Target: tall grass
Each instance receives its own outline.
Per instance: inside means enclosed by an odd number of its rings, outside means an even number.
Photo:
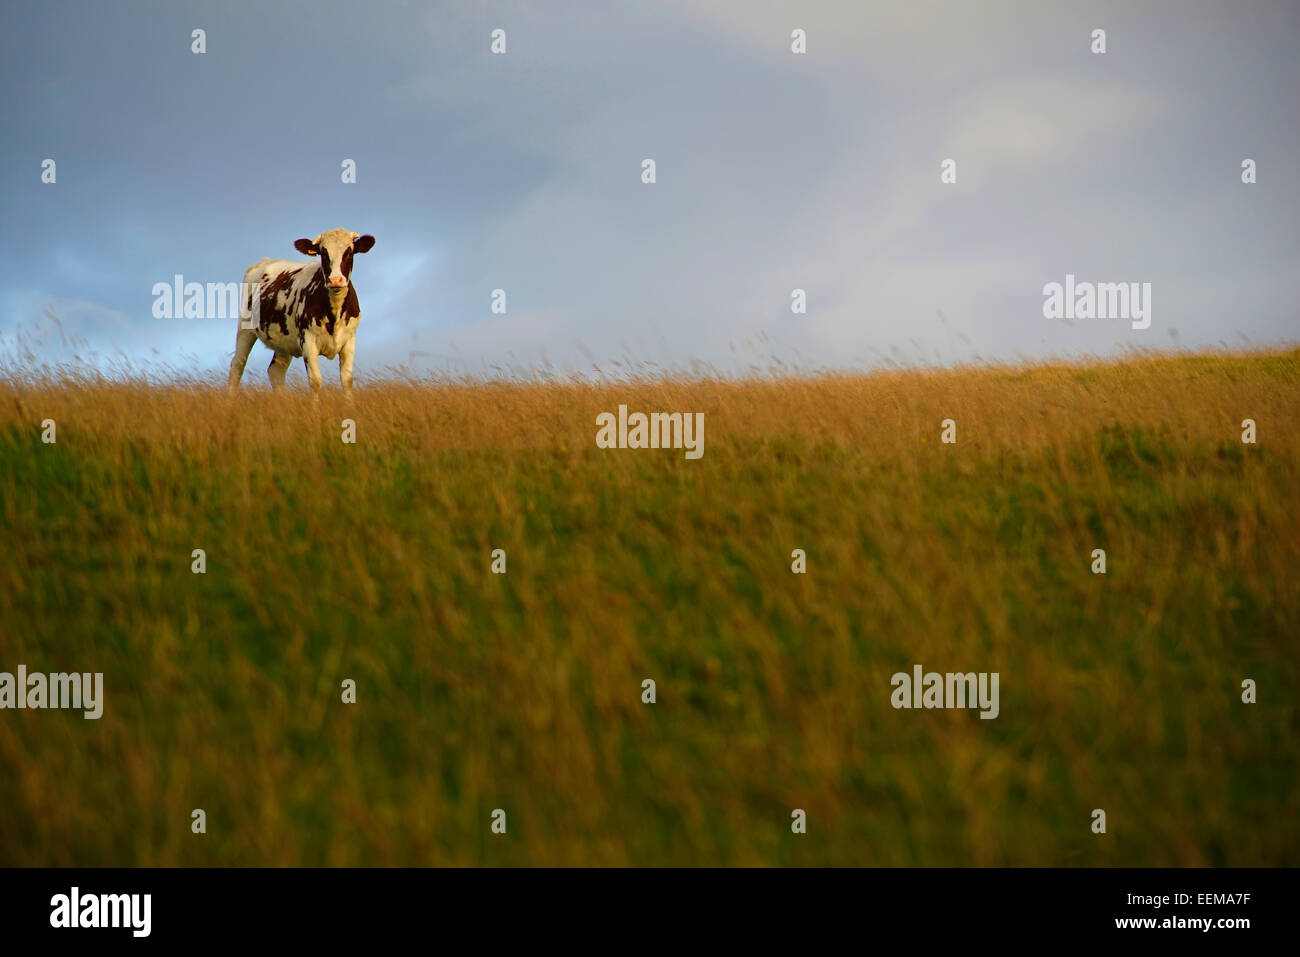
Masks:
[[[98,722],[71,711],[0,710],[0,865],[642,865],[1293,865],[1300,861],[1297,622],[1300,618],[1300,351],[1035,366],[729,381],[667,377],[607,384],[370,382],[348,407],[331,388],[322,397],[104,380],[25,376],[0,383],[0,671],[103,671],[106,709]],[[892,709],[890,676],[918,662],[928,670],[999,672],[1002,713]],[[628,408],[705,413],[705,455],[595,448],[596,414]],[[489,572],[493,548],[507,551],[507,575]],[[1258,445],[1242,445],[1242,419],[1257,421]],[[957,444],[939,443],[941,420],[957,422]],[[794,808],[808,812],[808,834],[790,833]],[[792,549],[807,551],[807,575],[791,574]],[[1090,573],[1092,549],[1106,549],[1107,574]],[[1258,682],[1258,704],[1241,703],[1244,678]],[[493,809],[507,811],[507,834],[490,833]],[[357,444],[341,442],[341,419],[355,419]],[[1092,809],[1107,811],[1107,834],[1091,832]],[[205,549],[207,574],[191,573],[192,550]],[[657,681],[657,703],[641,703],[643,679]],[[194,808],[206,810],[207,834],[191,833]],[[357,704],[341,703],[346,678],[357,682]],[[40,441],[44,419],[55,420],[57,443]]]

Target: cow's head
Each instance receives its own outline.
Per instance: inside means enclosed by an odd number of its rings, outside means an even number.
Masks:
[[[296,240],[294,245],[297,250],[309,256],[319,256],[322,275],[327,289],[331,296],[340,296],[348,289],[353,263],[353,253],[366,253],[373,247],[375,240],[372,235],[364,235],[342,229],[334,229],[321,233],[314,241],[303,238]]]

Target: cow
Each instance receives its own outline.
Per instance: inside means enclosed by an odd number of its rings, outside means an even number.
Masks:
[[[237,389],[254,342],[259,339],[275,353],[267,372],[273,389],[282,389],[292,357],[302,356],[313,393],[323,387],[318,357],[339,358],[340,382],[346,396],[351,396],[356,331],[360,318],[359,302],[351,278],[354,253],[367,253],[374,245],[375,237],[335,228],[322,233],[313,240],[300,238],[293,244],[300,253],[319,258],[319,263],[271,259],[260,260],[245,270],[240,322],[229,377],[229,392]]]

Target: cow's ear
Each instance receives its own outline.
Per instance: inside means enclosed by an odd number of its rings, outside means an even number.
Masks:
[[[353,249],[355,253],[366,253],[374,246],[375,242],[373,235],[365,234],[356,239],[353,244]]]
[[[294,245],[297,250],[302,253],[309,256],[313,256],[317,255],[317,249],[310,239],[301,238],[295,241]]]

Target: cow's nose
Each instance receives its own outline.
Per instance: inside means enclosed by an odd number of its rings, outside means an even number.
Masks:
[[[328,279],[328,285],[332,287],[342,287],[347,285],[347,279],[342,276],[335,276]]]

